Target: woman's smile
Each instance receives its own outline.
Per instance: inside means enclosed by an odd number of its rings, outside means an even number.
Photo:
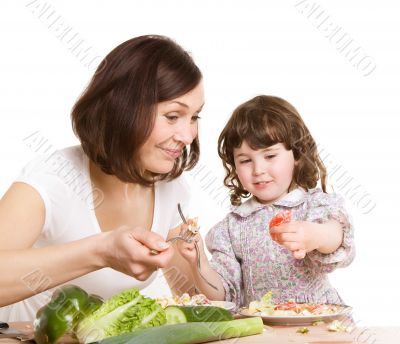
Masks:
[[[174,149],[161,147],[157,147],[161,149],[161,150],[169,159],[174,160],[181,156],[182,154],[182,149]]]

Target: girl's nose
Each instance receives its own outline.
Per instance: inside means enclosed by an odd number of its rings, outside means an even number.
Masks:
[[[264,174],[266,171],[266,166],[263,164],[259,162],[254,162],[253,169],[253,175],[256,176]]]

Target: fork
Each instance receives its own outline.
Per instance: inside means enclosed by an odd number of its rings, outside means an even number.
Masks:
[[[182,233],[182,232],[177,236],[171,238],[166,241],[171,243],[177,240],[181,240],[187,243],[192,243],[194,238],[198,232],[194,233],[187,229],[187,230]],[[207,278],[202,274],[201,270],[200,255],[200,251],[198,245],[196,241],[194,241],[194,245],[196,250],[197,262],[197,267],[200,275],[203,280],[210,286],[216,290],[220,290],[217,287],[207,280]],[[188,225],[188,223],[182,212],[180,204],[178,202],[178,211],[182,220],[184,224]],[[154,255],[159,254],[159,251],[152,249],[151,248],[150,253]]]

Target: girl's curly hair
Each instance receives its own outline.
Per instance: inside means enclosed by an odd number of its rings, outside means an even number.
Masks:
[[[260,95],[242,104],[234,110],[232,115],[219,137],[218,144],[218,153],[222,160],[226,173],[224,183],[231,191],[231,204],[236,205],[241,205],[241,198],[246,198],[251,195],[242,185],[236,173],[233,150],[240,147],[245,140],[251,148],[257,150],[281,143],[289,150],[293,151],[294,158],[297,163],[294,168],[292,184],[302,187],[307,190],[316,187],[319,179],[323,191],[326,192],[326,184],[327,174],[326,169],[318,153],[316,144],[308,129],[296,109],[289,102],[277,97],[264,95]]]

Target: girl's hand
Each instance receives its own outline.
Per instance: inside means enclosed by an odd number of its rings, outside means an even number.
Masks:
[[[277,243],[285,247],[292,252],[294,258],[299,259],[303,259],[307,253],[313,250],[318,248],[319,238],[320,232],[316,230],[315,223],[303,221],[293,221],[288,223],[284,223],[278,226],[270,228],[271,235]]]
[[[189,264],[193,265],[197,264],[197,254],[195,246],[195,242],[196,242],[199,249],[200,257],[201,258],[205,257],[204,246],[203,241],[200,234],[198,234],[191,239],[194,240],[190,243],[185,242],[182,240],[177,240],[175,243],[177,249],[180,254]],[[187,228],[183,227],[184,231]],[[181,226],[185,226],[187,225],[183,225]]]

